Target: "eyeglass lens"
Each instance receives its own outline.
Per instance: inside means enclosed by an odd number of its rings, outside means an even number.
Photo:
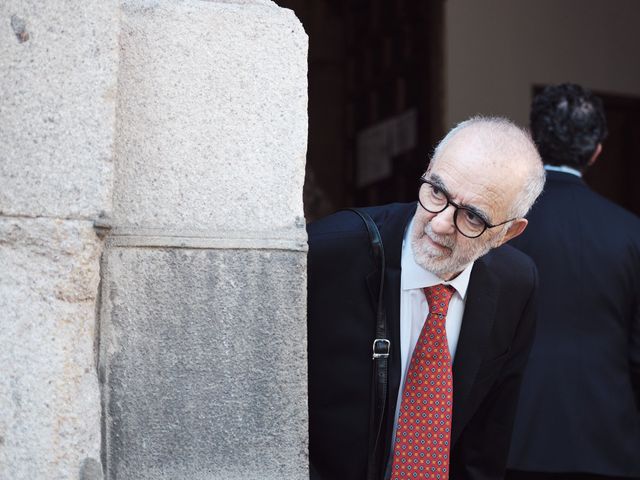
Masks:
[[[458,207],[454,205],[456,211],[454,215],[454,223],[458,230],[464,235],[471,237],[479,236],[486,228],[486,223],[482,218],[472,211],[464,207]],[[451,203],[453,204],[443,190],[434,185],[425,182],[422,186],[419,193],[419,199],[422,206],[427,210],[433,213],[440,213]]]

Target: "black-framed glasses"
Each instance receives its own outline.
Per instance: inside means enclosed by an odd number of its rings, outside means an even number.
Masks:
[[[420,178],[419,201],[420,205],[426,210],[436,214],[442,212],[451,204],[455,209],[453,217],[455,228],[464,236],[470,238],[476,238],[483,234],[487,229],[494,228],[503,225],[516,219],[514,218],[495,224],[491,224],[483,218],[481,214],[472,207],[461,206],[451,200],[448,194],[444,191],[442,187],[431,181],[422,177]]]

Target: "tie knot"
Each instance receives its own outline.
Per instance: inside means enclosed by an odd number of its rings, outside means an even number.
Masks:
[[[449,303],[455,291],[455,289],[450,285],[440,284],[424,288],[424,292],[429,306],[429,313],[441,313],[446,315]]]

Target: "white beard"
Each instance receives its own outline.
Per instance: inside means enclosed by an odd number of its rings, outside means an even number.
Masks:
[[[495,242],[485,240],[480,237],[475,239],[469,239],[458,234],[443,236],[433,232],[430,222],[425,223],[417,218],[411,235],[411,242],[414,258],[417,264],[441,278],[446,280],[454,277],[473,261],[485,254],[493,247]],[[425,236],[429,237],[434,242],[447,248],[440,249],[432,245]]]

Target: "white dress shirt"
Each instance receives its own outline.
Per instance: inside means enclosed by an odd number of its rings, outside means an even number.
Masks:
[[[549,165],[544,165],[544,169],[548,171],[552,171],[568,173],[579,177],[582,177],[582,173],[578,170],[568,166],[564,165],[559,166]]]
[[[428,312],[428,307],[423,288],[439,284],[447,284],[455,287],[455,292],[450,301],[446,321],[446,334],[452,362],[455,355],[465,306],[466,295],[473,263],[469,264],[460,274],[450,281],[445,281],[418,265],[414,259],[410,236],[414,221],[412,220],[405,231],[402,248],[401,265],[400,330],[401,380],[396,408],[394,426],[394,435],[399,412],[401,396],[410,360]]]

